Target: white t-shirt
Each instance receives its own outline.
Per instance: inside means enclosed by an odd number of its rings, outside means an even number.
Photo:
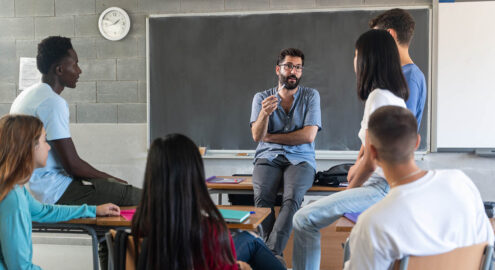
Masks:
[[[350,236],[350,258],[346,263],[344,269],[387,269],[394,261],[409,255],[424,256],[444,253],[459,247],[469,246],[483,242],[494,243],[494,237],[493,230],[486,215],[479,191],[468,177],[459,170],[434,170],[428,172],[425,176],[411,183],[392,188],[385,198],[361,214]]]
[[[42,168],[35,169],[32,175],[29,183],[29,187],[35,198],[42,203],[53,204],[57,202],[73,180],[65,171],[50,141],[71,137],[69,126],[69,108],[67,103],[61,96],[54,92],[48,84],[40,83],[32,86],[22,92],[14,101],[11,108],[10,113],[31,115],[39,118],[43,123],[46,133],[46,138],[52,149],[49,151],[46,166]]]
[[[381,107],[391,105],[397,106],[401,107],[406,108],[406,104],[404,100],[394,94],[390,91],[385,89],[381,89],[377,88],[370,93],[365,103],[364,114],[361,123],[361,128],[359,131],[358,135],[363,145],[365,145],[366,130],[368,129],[368,123],[370,115],[376,110]],[[383,178],[385,177],[381,168],[378,166],[374,172]]]
[[[377,88],[370,93],[365,103],[365,106],[363,116],[361,123],[361,128],[358,134],[363,146],[365,143],[366,129],[368,129],[368,123],[370,115],[376,110],[381,107],[384,106],[392,105],[401,107],[406,108],[405,101],[401,98],[397,96],[390,91],[385,89],[381,89]]]

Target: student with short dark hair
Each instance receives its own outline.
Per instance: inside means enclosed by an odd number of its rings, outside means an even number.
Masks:
[[[427,90],[425,78],[423,73],[416,64],[415,65],[409,54],[409,47],[414,34],[415,24],[413,17],[406,11],[402,9],[396,8],[387,11],[370,20],[369,23],[369,27],[373,29],[380,29],[388,31],[394,38],[398,47],[402,69],[409,88],[409,97],[406,101],[406,106],[415,116],[417,120],[419,130],[426,100]]]
[[[143,196],[132,222],[132,234],[134,239],[148,238],[142,243],[147,243],[146,269],[162,269],[181,270],[204,269],[251,269],[249,265],[256,269],[265,269],[278,270],[285,269],[279,261],[264,244],[262,240],[253,236],[247,232],[241,232],[232,239],[224,219],[212,201],[207,189],[204,174],[203,162],[197,146],[186,136],[178,134],[173,134],[154,140],[148,153],[143,190]],[[139,259],[139,253],[136,257],[136,264]],[[139,246],[139,241],[134,242]],[[135,250],[139,250],[136,245]]]
[[[394,262],[406,256],[428,256],[447,252],[457,248],[486,242],[493,245],[494,235],[491,225],[486,215],[479,191],[468,177],[459,170],[421,170],[414,161],[414,152],[420,144],[420,137],[417,133],[417,124],[414,115],[408,110],[395,106],[385,106],[376,110],[370,117],[367,130],[366,149],[373,164],[382,168],[391,189],[389,193],[379,202],[372,206],[360,215],[356,225],[351,232],[349,244],[350,248],[350,258],[345,264],[344,269],[389,269]]]
[[[408,88],[401,69],[397,47],[394,40],[390,34],[384,30],[369,30],[361,35],[356,42],[354,64],[357,82],[357,95],[365,104],[364,112],[358,137],[361,139],[362,145],[355,164],[349,174],[349,186],[347,190],[336,193],[321,199],[300,209],[294,216],[294,245],[293,270],[310,269],[319,269],[320,263],[320,229],[330,225],[345,213],[350,212],[361,212],[382,199],[387,193],[389,188],[382,170],[372,166],[365,148],[366,143],[365,138],[369,116],[377,109],[383,106],[392,105],[406,108],[405,101],[408,97]]]
[[[25,90],[14,100],[10,112],[36,116],[42,121],[47,134],[47,139],[52,149],[49,152],[47,166],[35,170],[29,182],[30,189],[36,199],[44,203],[72,205],[85,203],[94,204],[100,204],[104,202],[111,202],[121,206],[130,206],[138,204],[141,194],[141,190],[129,185],[124,181],[96,169],[79,157],[71,137],[69,126],[69,108],[67,103],[60,95],[65,87],[75,88],[79,77],[82,72],[78,65],[78,58],[69,38],[57,36],[53,36],[44,39],[38,45],[37,66],[42,75],[42,82],[34,85]]]
[[[45,139],[46,135],[41,121],[33,116],[21,115],[6,115],[0,119],[0,269],[41,269],[32,263],[32,242],[31,237],[32,221],[54,223],[82,217],[92,217],[106,215],[119,215],[119,207],[113,204],[106,204],[98,206],[58,206],[40,203],[32,197],[24,186],[29,180],[34,169],[45,166],[50,148]]]

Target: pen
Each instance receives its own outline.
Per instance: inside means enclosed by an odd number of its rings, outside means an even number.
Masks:
[[[213,176],[206,178],[205,182],[206,181],[207,182],[212,180],[216,178],[216,176]]]

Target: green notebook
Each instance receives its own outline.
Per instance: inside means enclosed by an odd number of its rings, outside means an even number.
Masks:
[[[250,216],[250,212],[248,211],[231,210],[227,209],[219,209],[219,210],[223,217],[226,222],[239,223],[241,223]]]

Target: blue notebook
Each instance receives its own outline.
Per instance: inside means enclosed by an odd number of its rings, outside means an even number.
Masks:
[[[345,217],[347,218],[355,223],[356,223],[358,218],[361,213],[362,212],[357,212],[359,213],[345,213],[344,216]]]
[[[248,211],[231,210],[227,209],[219,209],[219,210],[223,217],[226,222],[238,223],[242,223],[245,220],[250,216],[250,212]]]

